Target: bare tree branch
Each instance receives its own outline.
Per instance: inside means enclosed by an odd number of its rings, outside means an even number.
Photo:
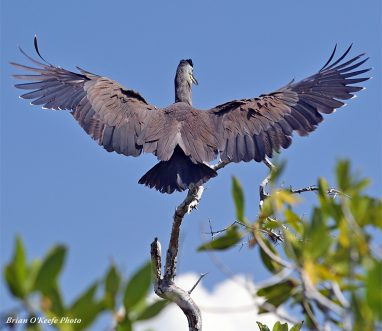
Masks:
[[[208,273],[204,273],[202,274],[201,274],[197,281],[193,286],[188,292],[190,294],[191,294],[193,290],[197,287],[200,282]]]
[[[272,172],[272,168],[273,170],[274,166],[267,157],[263,162],[265,164],[266,164],[269,169],[270,170],[268,175],[264,178],[259,187],[259,192],[260,200],[259,205],[260,209],[262,208],[264,201],[264,200],[270,195],[265,192],[265,188],[268,184],[271,178]]]
[[[311,321],[315,328],[315,330],[320,331],[326,331],[320,327],[320,325],[316,319],[315,316],[310,307],[309,304],[305,298],[304,298],[302,302],[304,310],[307,315]]]
[[[257,242],[262,249],[268,256],[270,258],[277,263],[282,266],[289,269],[294,269],[297,267],[296,266],[284,260],[280,257],[273,253],[266,244],[258,231],[259,230],[255,228],[253,231],[253,234]]]
[[[289,191],[292,193],[296,194],[300,194],[306,192],[318,191],[319,190],[318,186],[314,185],[312,185],[310,186],[298,189],[292,189],[290,186]],[[327,194],[330,196],[336,197],[338,195],[345,196],[349,198],[351,197],[338,190],[334,188],[330,188],[327,190]]]
[[[221,159],[218,163],[210,167],[213,169],[216,171],[217,171],[223,168],[230,163],[232,162],[230,161],[223,161]]]
[[[320,293],[312,284],[309,278],[306,273],[303,269],[299,268],[299,272],[301,276],[301,278],[305,291],[304,291],[306,295],[307,298],[313,300],[318,304],[324,307],[333,312],[339,316],[344,316],[345,312],[343,308]]]
[[[203,186],[199,186],[190,189],[185,199],[176,209],[173,218],[172,228],[169,245],[166,256],[166,262],[164,270],[164,275],[162,278],[161,263],[161,254],[160,243],[156,237],[151,245],[151,256],[154,278],[154,291],[159,296],[175,303],[180,307],[188,319],[189,331],[198,331],[202,330],[202,322],[200,310],[191,297],[190,294],[200,281],[200,279],[190,291],[186,291],[175,285],[174,280],[176,273],[177,258],[179,247],[179,237],[181,224],[185,215],[197,207],[204,190]]]

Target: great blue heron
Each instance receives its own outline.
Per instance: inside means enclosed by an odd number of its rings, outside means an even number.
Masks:
[[[154,154],[160,161],[138,181],[165,194],[184,190],[194,185],[201,185],[218,174],[207,164],[219,156],[222,161],[233,162],[263,161],[267,157],[272,157],[273,152],[290,146],[293,130],[300,135],[306,135],[314,130],[323,119],[321,113],[327,114],[344,105],[343,100],[353,97],[353,93],[364,88],[352,85],[365,81],[370,78],[353,78],[371,69],[356,70],[368,59],[359,60],[364,54],[343,61],[351,49],[351,45],[342,56],[332,63],[336,47],[324,67],[315,74],[298,82],[293,81],[276,91],[251,99],[233,100],[205,111],[192,107],[192,85],[198,83],[193,74],[193,64],[191,59],[181,60],[177,68],[175,79],[175,103],[163,109],[158,109],[149,103],[137,92],[123,87],[118,83],[108,78],[96,75],[77,67],[80,73],[75,73],[50,64],[41,57],[35,37],[34,42],[35,50],[43,63],[36,61],[20,49],[37,67],[33,67],[12,63],[15,67],[36,73],[31,75],[14,75],[15,78],[33,82],[14,85],[19,89],[32,90],[20,97],[32,100],[31,105],[42,105],[45,109],[70,110],[72,115],[86,132],[109,152],[113,151],[128,156],[139,156],[142,152]]]

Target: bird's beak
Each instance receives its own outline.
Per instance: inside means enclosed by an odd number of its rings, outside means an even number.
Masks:
[[[194,76],[192,72],[190,75],[191,77],[191,81],[192,79],[193,84],[198,85],[198,81],[197,80]]]

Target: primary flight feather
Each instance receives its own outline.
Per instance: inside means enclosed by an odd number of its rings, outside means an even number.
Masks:
[[[138,92],[126,89],[118,83],[108,78],[99,76],[79,68],[79,74],[50,64],[41,57],[35,37],[34,43],[37,54],[43,62],[36,61],[20,49],[23,54],[34,63],[34,67],[11,63],[14,67],[34,74],[12,76],[30,82],[15,85],[18,89],[31,90],[20,97],[30,99],[32,105],[40,105],[44,108],[60,110],[70,110],[72,115],[86,132],[109,152],[113,151],[128,156],[139,156],[142,152],[154,154],[160,161],[138,181],[163,193],[170,193],[201,185],[218,174],[207,164],[219,156],[221,160],[231,162],[263,161],[267,156],[272,158],[273,152],[289,146],[294,130],[300,135],[306,135],[314,130],[323,119],[322,113],[327,115],[345,104],[341,101],[354,97],[354,93],[364,88],[353,85],[366,81],[368,77],[357,77],[371,69],[358,69],[368,58],[362,59],[364,53],[345,61],[351,47],[334,62],[336,47],[323,68],[315,74],[298,82],[292,82],[274,92],[251,99],[233,100],[205,111],[192,107],[192,85],[198,83],[193,74],[193,64],[191,59],[181,60],[177,68],[175,79],[175,103],[163,109],[158,109],[146,101]]]

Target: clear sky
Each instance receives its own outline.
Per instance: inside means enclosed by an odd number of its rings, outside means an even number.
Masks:
[[[93,1],[3,0],[1,6],[1,266],[10,259],[15,235],[21,234],[30,258],[42,256],[53,244],[64,243],[70,248],[62,283],[66,300],[70,300],[94,280],[102,276],[112,259],[127,275],[149,258],[149,246],[154,237],[159,237],[163,246],[167,245],[174,207],[183,200],[185,193],[164,195],[137,184],[138,179],[157,162],[152,155],[135,158],[108,153],[96,144],[78,125],[69,114],[62,111],[47,111],[18,98],[20,91],[13,87],[15,81],[9,76],[16,71],[7,62],[28,62],[17,50],[17,44],[32,55],[34,34],[38,34],[40,50],[45,58],[52,63],[73,70],[75,65],[116,80],[125,86],[137,90],[152,104],[162,108],[174,101],[173,78],[179,59],[192,58],[199,85],[193,91],[194,107],[206,109],[233,99],[253,97],[277,89],[294,78],[301,79],[319,70],[329,57],[335,44],[341,52],[354,42],[352,55],[367,51],[374,79],[364,83],[367,88],[334,114],[327,116],[316,131],[307,138],[295,136],[291,147],[280,155],[288,162],[283,178],[284,184],[299,187],[314,184],[317,177],[323,176],[333,183],[333,169],[337,158],[350,158],[354,167],[373,181],[368,193],[380,197],[382,192],[381,179],[382,158],[381,151],[381,4],[380,0],[262,1]],[[235,175],[241,180],[246,192],[248,218],[254,219],[257,212],[259,183],[267,171],[265,165],[252,162],[231,165],[219,172],[219,176],[209,182],[198,211],[187,217],[182,230],[182,247],[179,265],[180,272],[210,272],[203,282],[207,289],[226,278],[211,261],[208,254],[195,252],[211,219],[214,229],[222,229],[234,220],[234,209],[230,193],[231,176]],[[252,274],[256,282],[267,276],[261,269],[254,250],[236,249],[218,256],[236,273]],[[9,308],[14,304],[1,284],[1,304]]]

